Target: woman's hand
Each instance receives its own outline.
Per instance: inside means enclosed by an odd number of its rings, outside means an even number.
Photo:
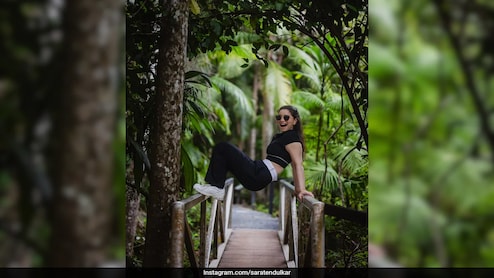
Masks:
[[[303,201],[303,197],[305,196],[309,196],[314,197],[313,193],[304,189],[299,191],[296,190],[295,193],[296,197],[300,200],[298,201]]]

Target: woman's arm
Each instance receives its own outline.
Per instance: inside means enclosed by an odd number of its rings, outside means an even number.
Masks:
[[[293,174],[295,189],[295,193],[298,199],[302,200],[304,195],[315,197],[312,193],[306,190],[305,183],[305,177],[303,165],[303,155],[302,144],[299,142],[295,142],[286,145],[285,148],[290,155],[292,162],[291,162]]]

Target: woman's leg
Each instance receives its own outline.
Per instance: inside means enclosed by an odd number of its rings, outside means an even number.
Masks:
[[[228,171],[232,173],[244,187],[250,190],[259,190],[265,187],[272,179],[269,171],[262,161],[254,161],[233,144],[223,142],[214,147],[209,167],[205,178],[206,182],[219,188],[223,188]]]
[[[246,176],[252,175],[252,170],[254,167],[254,161],[234,145],[226,142],[223,142],[218,144],[214,147],[207,173],[205,179],[207,183],[223,189],[228,171],[232,172],[239,180],[244,180]]]

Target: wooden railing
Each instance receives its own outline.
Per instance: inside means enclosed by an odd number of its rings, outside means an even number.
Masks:
[[[301,204],[310,211],[310,233],[306,243],[305,254],[303,265],[300,264],[298,247],[299,245],[299,233],[297,211],[297,199],[294,193],[294,186],[285,180],[280,180],[280,206],[279,221],[280,225],[279,236],[282,243],[282,247],[288,267],[305,267],[324,268],[325,247],[324,212],[324,203],[312,197],[308,196],[304,197]]]
[[[207,212],[207,203],[206,201],[209,197],[198,193],[186,199],[174,203],[172,210],[172,248],[171,252],[172,256],[171,267],[180,268],[184,267],[184,244],[190,263],[190,267],[216,267],[218,264],[232,231],[231,226],[231,217],[233,198],[233,179],[231,178],[225,182],[225,198],[223,202],[213,198],[211,202],[211,207],[208,226],[206,228]],[[191,228],[187,220],[187,211],[200,203],[200,225],[199,238],[200,236],[199,256],[197,257],[194,245]]]
[[[184,267],[184,256],[186,251],[191,267],[212,268],[218,265],[232,231],[231,224],[233,196],[233,179],[229,178],[225,184],[225,198],[223,202],[212,199],[208,226],[206,228],[207,214],[207,201],[209,197],[201,194],[196,194],[186,199],[174,203],[172,210],[172,256],[171,267],[180,268]],[[303,265],[299,261],[299,234],[297,210],[297,199],[294,194],[294,186],[286,181],[280,180],[280,202],[279,225],[278,233],[285,258],[288,267],[312,267],[323,268],[325,251],[324,224],[324,203],[314,198],[306,196],[300,204],[310,211],[310,233],[306,245]],[[187,212],[192,208],[200,204],[199,250],[195,250],[191,228],[187,220]]]

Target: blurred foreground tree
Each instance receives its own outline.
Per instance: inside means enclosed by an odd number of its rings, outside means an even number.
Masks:
[[[494,73],[494,50],[492,46],[494,42],[494,5],[481,1],[474,3],[471,1],[459,1],[452,3],[442,0],[435,0],[434,2],[441,22],[461,68],[466,85],[467,91],[474,105],[479,120],[482,133],[486,140],[491,152],[491,158],[494,165],[494,126],[491,115],[493,112],[490,107],[491,103],[485,100],[489,98],[488,94],[492,85]],[[475,28],[475,33],[468,28]]]
[[[113,205],[112,194],[112,182],[114,167],[113,149],[112,145],[116,128],[117,104],[117,79],[119,55],[120,25],[119,21],[122,4],[120,0],[108,0],[95,3],[87,1],[68,1],[64,11],[64,41],[62,59],[64,63],[61,78],[61,88],[57,95],[54,111],[53,163],[50,168],[55,193],[50,213],[52,221],[52,231],[48,266],[97,266],[103,263],[107,256],[106,245],[110,234]]]
[[[116,136],[119,98],[116,93],[121,90],[120,45],[122,37],[121,20],[122,2],[118,0],[106,0],[95,3],[82,1],[2,1],[0,8],[0,27],[2,59],[0,63],[0,192],[0,257],[2,265],[17,266],[97,267],[106,263],[113,257],[111,253],[116,244],[121,245],[113,236],[120,233],[118,225],[122,223],[116,217],[115,181],[121,169],[115,163],[122,145],[122,138]]]

